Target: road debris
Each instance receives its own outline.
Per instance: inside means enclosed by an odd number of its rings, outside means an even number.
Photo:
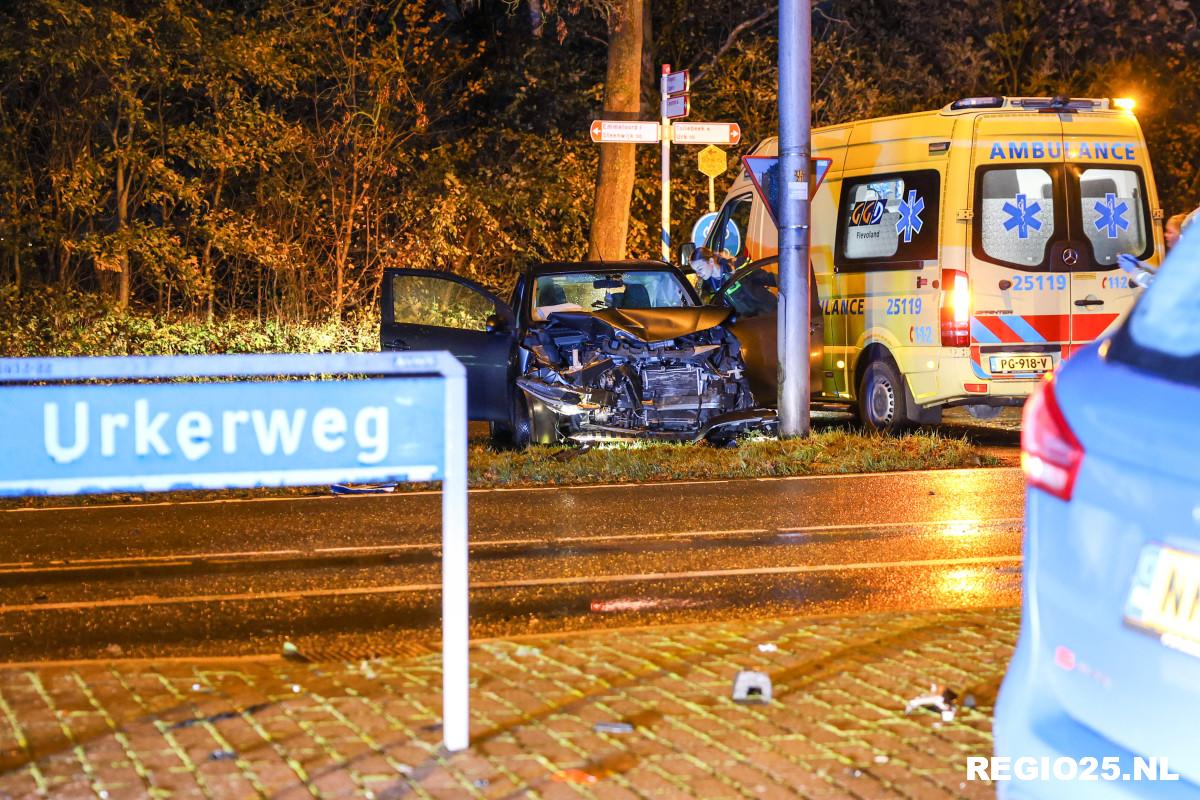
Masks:
[[[282,648],[282,654],[285,659],[302,663],[311,663],[310,659],[303,655],[295,644],[289,641],[284,641]]]
[[[540,648],[522,645],[517,647],[515,654],[518,657],[523,658],[533,656],[540,656],[541,652]]]
[[[908,714],[919,708],[929,708],[939,711],[944,722],[949,722],[954,720],[957,710],[957,693],[947,687],[931,683],[929,693],[910,699],[906,705],[905,713]]]
[[[225,749],[219,749],[211,752],[208,759],[212,761],[233,760],[237,758],[237,754],[233,751]]]
[[[335,484],[331,485],[331,494],[338,495],[373,494],[393,493],[397,487],[398,483],[381,483],[379,484]]]
[[[732,694],[734,702],[745,704],[766,704],[772,701],[772,686],[770,677],[765,673],[757,671],[744,670],[738,672],[735,677]]]
[[[597,782],[597,776],[585,770],[576,768],[559,770],[552,774],[552,779],[558,782],[578,784],[591,784]]]
[[[700,601],[684,598],[620,598],[591,601],[590,608],[591,612],[606,613],[633,612],[654,609],[664,610],[693,608],[703,605]]]
[[[778,652],[778,647],[773,643],[762,643],[758,645],[758,649],[760,652],[767,653]]]
[[[602,721],[596,722],[593,726],[593,730],[598,733],[622,734],[626,733],[630,733],[634,731],[634,725],[624,722],[612,722]]]

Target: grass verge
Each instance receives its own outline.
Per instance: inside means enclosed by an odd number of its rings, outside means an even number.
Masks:
[[[747,440],[733,448],[716,448],[701,444],[643,443],[620,444],[584,449],[576,447],[536,447],[525,451],[493,450],[483,438],[470,441],[468,459],[470,488],[532,487],[687,480],[753,478],[998,466],[1002,462],[964,439],[944,436],[934,431],[921,431],[901,436],[873,435],[841,428],[816,432],[807,439],[781,441],[772,439]],[[184,491],[145,495],[124,493],[73,497],[31,497],[0,500],[0,509],[40,507],[267,497],[295,497],[329,495],[328,487],[212,491]],[[401,484],[396,491],[432,488],[430,484]]]
[[[641,443],[600,447],[589,449],[545,447],[522,452],[494,451],[480,443],[473,443],[468,457],[471,487],[502,487],[709,479],[750,478],[954,468],[998,465],[999,459],[981,452],[964,438],[951,438],[925,431],[899,436],[883,436],[838,429],[819,432],[799,440],[750,439],[733,448],[717,448],[695,444]]]

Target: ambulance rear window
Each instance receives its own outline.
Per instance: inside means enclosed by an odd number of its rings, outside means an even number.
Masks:
[[[1048,244],[1055,235],[1055,195],[1053,178],[1047,171],[1037,168],[996,168],[983,171],[979,185],[979,243],[985,256],[991,260],[1024,268],[1037,267],[1045,261]]]
[[[1142,254],[1147,250],[1148,233],[1143,200],[1144,193],[1139,173],[1133,169],[1110,168],[1088,168],[1080,171],[1079,180],[1083,232],[1092,246],[1097,264],[1108,266],[1116,263],[1117,255],[1121,253]]]

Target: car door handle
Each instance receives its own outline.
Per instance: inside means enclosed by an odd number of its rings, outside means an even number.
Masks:
[[[1098,305],[1103,305],[1104,301],[1100,299],[1090,298],[1083,299],[1074,301],[1074,304],[1080,307]]]

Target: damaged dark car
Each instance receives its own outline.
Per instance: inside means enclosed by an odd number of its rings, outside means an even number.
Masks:
[[[518,445],[644,438],[689,441],[702,439],[727,440],[747,430],[772,426],[774,415],[755,406],[739,341],[729,328],[730,308],[703,305],[679,269],[662,262],[541,263],[521,274],[508,304],[471,280],[441,271],[387,269],[382,292],[381,349],[386,350],[449,350],[467,368],[469,418],[490,422],[494,439]]]

